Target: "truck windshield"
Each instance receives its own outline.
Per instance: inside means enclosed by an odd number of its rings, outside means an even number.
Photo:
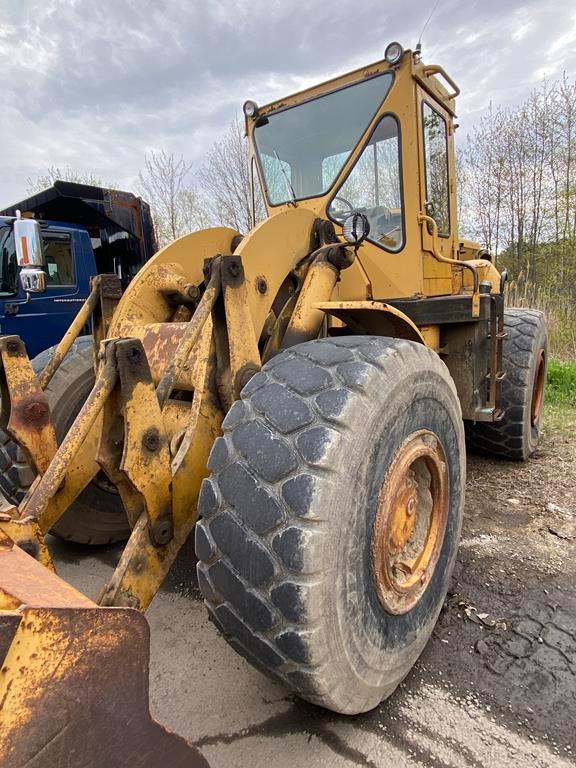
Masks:
[[[329,190],[337,176],[388,93],[392,83],[392,73],[387,72],[262,118],[254,131],[254,139],[264,178],[266,195],[271,206],[295,200],[322,195]]]
[[[0,296],[7,296],[17,293],[17,263],[12,226],[0,226]]]

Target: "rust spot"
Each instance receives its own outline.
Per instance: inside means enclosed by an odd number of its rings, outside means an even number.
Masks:
[[[388,471],[380,493],[372,540],[372,551],[375,584],[380,602],[386,611],[393,614],[405,614],[417,604],[434,574],[444,539],[448,515],[448,479],[446,459],[443,450],[435,436],[424,429],[409,436],[399,448]]]
[[[8,342],[7,341],[6,348],[9,353],[16,353],[20,351],[21,347],[21,342],[19,342],[15,340],[12,340]]]
[[[34,402],[27,404],[24,410],[24,417],[29,421],[37,421],[45,417],[48,413],[49,409],[47,404],[39,402]]]
[[[144,448],[151,452],[155,452],[159,449],[160,445],[160,436],[159,431],[156,427],[152,427],[145,431],[142,439],[142,443]]]

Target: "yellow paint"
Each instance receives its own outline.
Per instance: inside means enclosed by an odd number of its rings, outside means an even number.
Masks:
[[[334,326],[345,324],[353,331],[400,336],[440,349],[440,332],[438,326],[417,327],[406,315],[387,304],[388,299],[471,293],[474,286],[472,270],[499,291],[499,274],[491,264],[477,259],[478,246],[458,240],[454,151],[454,99],[457,89],[440,68],[423,64],[409,51],[394,69],[394,84],[339,174],[329,194],[268,209],[269,217],[238,241],[238,232],[222,226],[188,234],[160,250],[132,280],[113,315],[104,349],[112,349],[117,338],[140,338],[149,362],[151,380],[137,382],[128,398],[109,359],[102,356],[97,381],[104,397],[106,419],[117,405],[126,421],[124,464],[110,468],[128,506],[133,531],[116,570],[102,597],[102,603],[147,607],[181,546],[195,525],[197,500],[210,449],[220,430],[225,407],[237,396],[245,379],[261,365],[258,343],[267,324],[281,326],[270,310],[289,274],[300,290],[292,315],[286,314],[291,332],[314,339],[327,315]],[[317,218],[325,219],[332,195],[353,168],[375,126],[385,113],[394,113],[400,123],[404,229],[404,243],[400,252],[392,253],[368,241],[361,244],[352,265],[338,273],[315,253],[312,234]],[[102,413],[94,409],[80,416],[71,431],[72,437],[57,454],[22,509],[37,512],[43,532],[51,526],[98,471],[97,454],[104,422]],[[432,102],[448,123],[450,237],[439,237],[434,224],[426,214],[423,136],[421,110],[423,100]],[[190,304],[178,311],[169,295],[206,294],[204,265],[209,258],[214,271],[227,261],[213,258],[233,254],[243,262],[244,282],[239,285],[223,283],[207,309],[207,303],[188,321]],[[391,69],[387,62],[381,61],[265,106],[259,112],[263,116]],[[150,538],[150,523],[170,508],[175,532],[169,544],[155,547]],[[151,462],[142,455],[141,442],[145,431],[157,426],[163,442],[161,462]],[[172,388],[183,392],[184,399],[155,402],[154,388],[167,374]],[[254,120],[246,121],[248,138],[253,149]],[[278,333],[271,348],[277,349],[282,337]],[[450,93],[440,79],[448,80]]]

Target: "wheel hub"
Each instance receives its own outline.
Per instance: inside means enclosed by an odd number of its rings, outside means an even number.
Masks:
[[[536,371],[533,388],[531,406],[531,423],[534,428],[537,425],[542,411],[543,399],[545,384],[545,353],[543,349],[539,352],[536,368]]]
[[[420,430],[409,436],[399,449],[390,467],[380,492],[372,542],[372,553],[376,588],[381,604],[388,613],[403,614],[412,609],[423,595],[434,573],[442,547],[448,514],[448,471],[444,450],[435,435],[427,430]]]

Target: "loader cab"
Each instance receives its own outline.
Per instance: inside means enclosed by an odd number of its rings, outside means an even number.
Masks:
[[[458,247],[453,134],[454,98],[459,90],[441,68],[422,64],[419,52],[403,51],[398,44],[390,44],[385,60],[260,108],[253,102],[246,102],[244,109],[254,168],[258,175],[269,217],[291,207],[307,207],[323,218],[331,219],[338,232],[345,218],[356,211],[366,215],[371,231],[359,254],[371,280],[374,298],[406,297],[415,293],[435,295],[452,293],[452,269],[431,256],[435,251],[450,259],[456,255]],[[355,268],[343,275],[352,293],[363,299],[362,278]],[[430,216],[437,224],[437,234],[420,216]],[[452,87],[448,91],[439,78]],[[393,57],[387,54],[394,45]]]

